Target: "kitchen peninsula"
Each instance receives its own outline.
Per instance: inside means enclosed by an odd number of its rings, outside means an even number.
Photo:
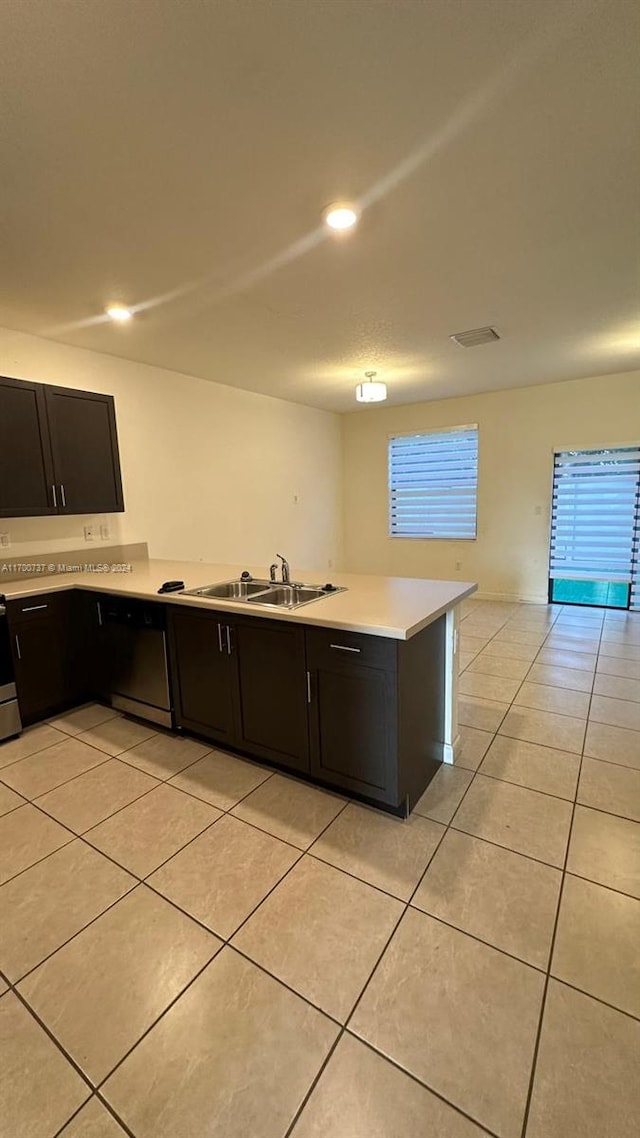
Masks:
[[[157,592],[165,581],[183,581],[187,591],[237,579],[245,574],[264,579],[266,567],[141,559],[110,565],[107,550],[101,552],[106,571],[67,571],[45,576],[35,574],[3,582],[22,720],[31,723],[80,701],[97,697],[179,731],[190,732],[406,817],[441,763],[453,761],[457,735],[456,709],[458,618],[460,603],[476,590],[472,583],[332,573],[330,582],[341,589],[294,609],[242,600]],[[154,633],[164,673],[165,700],[144,693],[154,691],[144,672]],[[323,586],[328,574],[295,569],[295,579]],[[130,698],[134,683],[141,684],[142,697]]]

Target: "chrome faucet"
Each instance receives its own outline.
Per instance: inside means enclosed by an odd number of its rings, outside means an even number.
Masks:
[[[277,554],[276,556],[281,560],[282,564],[281,570],[282,572],[282,584],[290,584],[290,569],[288,561],[281,555]]]

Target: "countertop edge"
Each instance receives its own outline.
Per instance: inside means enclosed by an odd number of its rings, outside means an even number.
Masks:
[[[39,583],[35,580],[7,581],[4,590],[0,576],[0,591],[10,601],[40,596],[47,593],[74,590],[124,596],[149,602],[157,602],[219,613],[229,612],[235,615],[255,617],[324,628],[334,628],[342,631],[374,636],[401,641],[407,641],[452,609],[477,590],[477,583],[460,582],[460,592],[452,599],[437,606],[421,618],[406,627],[342,620],[311,612],[312,604],[296,610],[277,609],[235,601],[223,601],[174,593],[162,594],[145,590],[112,588],[102,575],[95,583],[91,582],[72,580],[60,574]]]

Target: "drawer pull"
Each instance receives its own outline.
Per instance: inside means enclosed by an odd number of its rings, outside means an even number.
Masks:
[[[359,648],[337,644],[330,644],[330,648],[333,649],[359,654],[362,650]]]
[[[33,606],[25,607],[21,609],[22,613],[26,613],[44,610],[48,609],[48,604],[37,605]]]

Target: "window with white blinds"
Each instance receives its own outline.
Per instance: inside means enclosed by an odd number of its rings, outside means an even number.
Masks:
[[[391,536],[445,539],[474,539],[476,534],[478,445],[478,428],[474,425],[433,432],[393,436],[388,441],[389,528]]]
[[[640,482],[640,446],[586,451],[568,451],[555,453],[550,563],[550,578],[630,583],[638,601],[637,567]]]

